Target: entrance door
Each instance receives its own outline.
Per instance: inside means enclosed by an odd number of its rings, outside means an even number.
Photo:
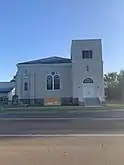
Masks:
[[[94,97],[95,93],[94,88],[94,84],[83,84],[83,97]]]
[[[86,78],[83,82],[83,97],[95,97],[95,92],[93,80],[90,78]]]

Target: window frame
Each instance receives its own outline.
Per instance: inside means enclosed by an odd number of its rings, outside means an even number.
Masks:
[[[82,50],[82,59],[87,60],[87,59],[90,60],[88,59],[93,59],[93,51],[91,50]]]
[[[92,78],[88,77],[83,80],[83,84],[93,84],[94,82]]]
[[[82,53],[82,59],[86,59],[85,56],[85,54],[86,50],[83,50]]]
[[[89,56],[90,58],[88,59],[93,59],[93,51],[91,50],[89,50]]]
[[[45,83],[46,85],[46,90],[49,91],[53,91],[53,76],[51,74],[47,74]],[[47,86],[48,88],[47,81],[47,77],[50,76],[52,77],[52,89],[48,89]]]
[[[46,91],[60,91],[61,89],[61,78],[59,73],[57,72],[56,71],[54,75],[50,74],[53,73],[51,71],[50,73],[46,75],[45,85],[46,83],[45,87],[46,85]],[[59,76],[60,84],[60,89],[55,89],[54,86],[54,76],[57,76],[55,75]],[[52,90],[47,89],[47,77],[50,75],[52,76]]]
[[[28,92],[29,90],[29,83],[28,82],[24,82],[23,86],[24,84],[23,88],[24,92]],[[27,85],[25,87],[25,83],[27,83]],[[27,90],[24,89],[28,88],[27,89]]]
[[[57,91],[55,90],[60,90],[61,88],[61,84],[60,75],[58,73],[53,76],[53,80],[54,90]],[[58,76],[59,78],[59,89],[55,89],[55,76]]]

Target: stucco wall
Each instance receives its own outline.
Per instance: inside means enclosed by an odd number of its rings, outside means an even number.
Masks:
[[[15,87],[12,91],[8,92],[8,100],[12,100],[12,96],[15,95]]]
[[[72,68],[71,64],[43,64],[39,65],[27,65],[19,66],[18,69],[16,81],[16,92],[19,97],[19,98],[24,99],[31,98],[29,99],[40,98],[59,97],[72,97]],[[59,90],[47,91],[46,86],[46,76],[51,72],[58,72],[60,76],[61,82],[61,89]],[[28,82],[29,84],[29,91],[25,92],[24,93],[24,88],[23,86],[24,82]],[[24,78],[24,71],[27,70],[29,74],[29,76],[28,78]]]
[[[72,60],[72,66],[73,84],[73,97],[78,97],[81,102],[83,99],[83,80],[88,77],[93,79],[95,87],[95,91],[96,91],[98,97],[102,100],[104,99],[104,93],[103,76],[103,66],[102,55],[102,51],[101,40],[83,40],[85,41],[79,40],[72,42],[71,50]],[[82,51],[85,50],[92,50],[93,54],[93,58],[91,59],[82,59]],[[89,66],[89,71],[86,70],[86,67]]]
[[[67,64],[24,64],[18,65],[18,70],[16,78],[16,93],[19,97],[19,99],[30,99],[39,98],[60,97],[78,97],[80,101],[83,100],[83,94],[82,96],[83,90],[83,86],[82,84],[84,79],[88,77],[93,79],[96,93],[98,97],[102,100],[104,100],[104,92],[103,71],[102,51],[102,47],[101,40],[97,39],[95,40],[73,40],[72,43],[71,47],[71,51],[72,65],[71,63]],[[61,80],[61,88],[60,90],[52,91],[47,91],[46,88],[46,76],[51,72],[57,72],[60,74]],[[91,59],[82,59],[82,51],[87,49],[92,50],[93,54],[93,58]],[[29,86],[29,90],[25,92],[24,89],[24,82],[28,82]],[[27,70],[29,74],[27,78],[24,78],[24,74],[25,70]],[[87,64],[89,67],[89,71],[86,71]]]
[[[4,97],[2,96],[7,97],[8,97],[9,100],[12,100],[12,97],[15,93],[15,82],[0,82],[0,91],[1,89],[0,93],[0,97]],[[9,89],[12,91],[8,92],[8,90]]]
[[[8,93],[0,93],[0,97],[8,97]]]

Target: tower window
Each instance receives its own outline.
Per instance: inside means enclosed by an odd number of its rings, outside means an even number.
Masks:
[[[82,53],[82,59],[92,59],[93,58],[92,55],[92,50],[83,50]]]

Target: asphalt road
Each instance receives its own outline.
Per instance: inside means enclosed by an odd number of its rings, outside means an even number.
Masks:
[[[80,120],[43,120],[33,120],[9,121],[1,120],[0,123],[0,134],[84,134],[91,133],[89,134],[96,133],[124,133],[124,120],[106,120],[108,121],[102,120],[90,120],[86,119],[86,120],[79,119]]]
[[[104,134],[111,133],[124,133],[124,111],[120,110],[122,111],[107,111],[97,112],[99,111],[89,112],[84,111],[82,112],[60,112],[52,113],[54,112],[40,113],[28,113],[0,114],[0,135],[7,134],[14,134],[18,135],[27,134],[34,134],[32,135],[39,134],[90,134],[95,134],[106,133]]]
[[[0,113],[0,118],[37,118],[35,119],[42,118],[85,118],[83,119],[90,118],[124,118],[124,110],[115,110],[117,111],[109,110],[105,110],[101,111],[97,110],[96,111],[91,109],[90,111],[85,110],[79,111],[62,111],[63,110],[59,111],[41,111],[37,112],[39,111],[33,112],[32,111],[26,112],[28,111],[24,112],[20,112],[22,111],[15,113],[17,112],[11,113],[13,112],[8,113],[10,112],[4,113]]]

